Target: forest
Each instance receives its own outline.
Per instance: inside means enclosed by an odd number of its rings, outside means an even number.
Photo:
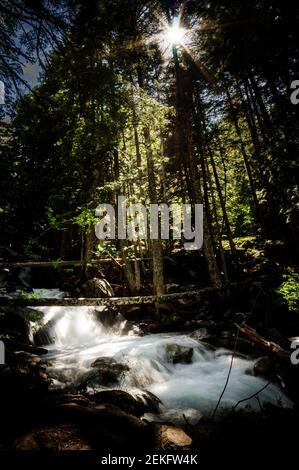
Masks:
[[[117,460],[119,455],[145,462],[145,455],[182,455],[182,464],[210,464],[224,458],[229,462],[241,447],[247,462],[271,464],[280,455],[286,464],[296,453],[296,440],[293,430],[299,419],[299,171],[299,7],[293,0],[0,0],[0,363],[1,411],[0,450],[36,459],[46,450],[58,455],[67,450],[84,462],[97,456],[96,463],[132,464]]]

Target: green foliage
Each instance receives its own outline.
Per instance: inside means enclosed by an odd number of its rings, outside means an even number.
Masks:
[[[280,286],[279,285],[278,291],[284,298],[288,304],[289,310],[299,312],[299,273],[292,273],[283,275],[284,280]]]
[[[113,244],[105,242],[102,243],[97,245],[96,255],[98,255],[102,258],[104,258],[110,256],[117,257],[119,254],[117,249]]]
[[[247,236],[243,237],[235,237],[234,240],[235,245],[238,250],[245,250],[250,247],[252,247],[255,245],[256,241],[256,237],[252,236]]]
[[[73,219],[73,223],[80,226],[80,227],[84,229],[88,228],[92,225],[95,225],[98,221],[94,214],[94,210],[86,208],[79,208],[80,212],[79,215],[75,216]]]
[[[48,255],[50,251],[48,247],[42,244],[39,239],[36,239],[32,238],[28,243],[27,245],[23,245],[22,250],[26,258],[33,261],[39,261],[43,259]]]
[[[63,259],[58,259],[56,260],[52,260],[51,263],[54,269],[59,267],[62,260]]]
[[[3,340],[10,340],[14,338],[14,336],[9,334],[4,334],[0,333],[0,339]]]
[[[33,292],[29,292],[22,290],[21,290],[19,294],[19,296],[21,299],[28,300],[33,300],[37,299],[37,295]]]
[[[152,198],[164,202],[204,200],[213,239],[211,246],[218,248],[223,236],[225,249],[230,248],[228,240],[231,233],[237,248],[263,261],[254,237],[296,243],[298,191],[296,184],[298,149],[298,118],[295,107],[290,105],[288,93],[291,77],[295,76],[298,52],[295,7],[280,0],[242,2],[233,0],[229,6],[224,0],[214,2],[202,1],[186,3],[182,20],[185,27],[192,27],[191,55],[179,46],[177,62],[175,56],[164,57],[160,45],[156,41],[161,26],[156,17],[158,9],[166,18],[174,15],[170,4],[179,2],[161,2],[94,0],[80,3],[74,8],[72,26],[54,42],[42,45],[49,53],[39,84],[16,103],[10,125],[2,123],[0,154],[0,206],[1,244],[12,246],[29,260],[52,259],[56,268],[60,259],[88,259],[95,249],[93,230],[97,220],[93,211],[100,202],[115,204],[119,195],[126,195],[128,203],[148,204]],[[96,254],[102,256],[120,254],[119,244],[99,244]],[[292,299],[293,285],[288,279],[281,288]],[[165,251],[175,249],[180,242],[167,241],[162,243]],[[126,248],[127,256],[135,256],[134,244]],[[58,2],[51,2],[55,15],[59,14]],[[138,248],[149,250],[148,244],[142,242]],[[198,57],[204,67],[195,66]],[[37,33],[35,18],[32,34]],[[13,17],[11,32],[16,32]]]
[[[33,309],[27,309],[26,312],[26,317],[29,321],[34,322],[39,322],[41,321],[43,317],[43,313],[37,310]]]

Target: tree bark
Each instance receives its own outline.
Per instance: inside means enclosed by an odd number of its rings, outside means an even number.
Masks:
[[[151,240],[151,247],[153,262],[153,285],[155,295],[160,295],[164,294],[164,285],[163,262],[163,256],[162,243],[160,238],[156,240]],[[152,151],[151,142],[150,130],[147,125],[143,130],[144,137],[145,141],[146,151],[148,182],[149,198],[151,204],[158,204],[158,199],[156,185],[156,180],[154,168]]]
[[[125,305],[150,304],[160,303],[180,299],[196,298],[208,294],[212,294],[218,292],[218,288],[207,287],[199,290],[178,293],[147,296],[125,297],[95,298],[66,298],[62,299],[52,298],[34,299],[14,298],[0,297],[0,306],[32,306],[30,307],[39,306],[102,306]]]

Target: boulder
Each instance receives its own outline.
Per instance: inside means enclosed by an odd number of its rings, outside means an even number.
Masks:
[[[56,321],[51,320],[40,328],[34,333],[33,338],[34,343],[36,346],[40,346],[49,345],[54,343],[54,338],[51,334],[51,331]]]
[[[29,355],[33,354],[38,356],[47,354],[48,350],[44,348],[40,347],[32,346],[31,345],[26,343],[22,343],[18,341],[12,340],[5,340],[5,343],[8,348],[13,351],[18,352],[18,351],[26,353]]]
[[[87,371],[81,378],[77,388],[82,387],[85,383],[87,387],[90,386],[100,385],[105,386],[114,385],[118,383],[124,373],[128,371],[129,367],[125,364],[119,363],[112,357],[100,357],[93,362],[91,366],[94,370]]]
[[[261,376],[268,377],[273,375],[273,362],[271,358],[267,356],[263,356],[265,357],[261,357],[256,360],[253,367],[253,371],[255,376]]]
[[[121,325],[121,329],[119,330],[121,335],[127,335],[129,334],[134,335],[143,336],[144,332],[142,328],[137,324],[132,321],[125,320]]]
[[[168,361],[174,364],[180,363],[184,364],[188,364],[192,363],[193,352],[193,348],[181,346],[177,344],[167,344],[166,347],[166,356]]]
[[[103,326],[107,328],[111,328],[114,324],[115,323],[118,316],[118,311],[112,308],[106,307],[102,309],[101,310],[97,309],[94,311],[94,315],[99,322],[103,324]]]
[[[111,404],[104,404],[93,407],[82,406],[75,403],[68,403],[52,407],[49,411],[53,419],[62,423],[69,423],[80,427],[85,436],[92,447],[101,451],[105,448],[120,450],[135,449],[140,446],[145,449],[148,444],[150,436],[149,432],[150,428],[147,424],[132,414],[124,412],[119,408]]]
[[[133,396],[126,392],[121,390],[108,390],[104,391],[98,392],[92,395],[92,399],[97,405],[104,404],[111,404],[120,408],[124,411],[133,415],[139,417],[143,415],[145,411],[144,410],[145,407],[133,397]]]
[[[9,399],[17,395],[21,392],[23,396],[29,395],[32,396],[40,396],[46,393],[51,382],[51,381],[46,372],[46,365],[39,363],[24,362],[17,364],[8,366],[8,365],[1,367],[0,372],[0,386],[2,394]]]
[[[145,305],[130,305],[128,306],[122,306],[121,309],[121,313],[123,317],[127,320],[131,322],[143,320],[143,319],[147,318],[148,314],[148,311]]]
[[[138,449],[146,450],[151,444],[150,426],[135,416],[125,412],[111,404],[104,405],[96,406],[97,416],[97,424],[88,425],[86,432],[89,441],[95,449],[102,451],[104,447],[115,451],[132,452]]]
[[[30,434],[25,435],[17,439],[14,444],[14,450],[19,451],[30,451],[41,450],[34,433],[30,433]]]
[[[80,394],[66,393],[52,393],[54,394],[49,394],[42,402],[42,406],[49,408],[69,403],[74,403],[78,405],[84,406],[91,407],[93,406],[92,402],[86,397]]]
[[[97,404],[111,404],[120,408],[124,411],[133,415],[139,417],[147,413],[159,413],[159,408],[160,400],[154,395],[150,392],[146,391],[140,391],[140,393],[133,396],[127,392],[120,390],[110,390],[98,392],[91,396],[92,401],[93,401]]]
[[[55,341],[54,335],[55,327],[58,322],[63,316],[64,312],[60,311],[50,320],[34,332],[33,339],[35,345],[38,346],[53,344]]]
[[[1,333],[6,335],[9,337],[25,344],[30,344],[30,316],[32,309],[24,307],[0,307],[0,329]]]
[[[184,430],[178,427],[166,424],[155,423],[151,426],[153,427],[154,443],[154,448],[158,450],[163,452],[168,451],[188,451],[192,443],[192,440],[190,436],[188,436]]]
[[[209,339],[210,335],[207,330],[206,328],[200,328],[194,331],[189,336],[197,341],[204,341]]]
[[[71,424],[60,424],[53,426],[40,428],[26,435],[19,438],[15,443],[15,450],[19,451],[24,450],[41,450],[52,451],[69,450],[74,451],[85,450],[92,450],[92,449],[88,442],[84,439],[75,425]]]

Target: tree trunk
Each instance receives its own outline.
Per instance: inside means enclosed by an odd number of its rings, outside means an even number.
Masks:
[[[216,185],[219,200],[222,212],[228,238],[231,252],[232,256],[236,256],[236,248],[234,243],[229,221],[226,209],[225,201],[224,200],[220,183],[215,162],[212,151],[209,145],[208,146],[208,152],[209,154],[212,167],[214,178]]]
[[[153,260],[153,283],[154,293],[157,295],[162,295],[164,292],[164,286],[163,263],[163,256],[162,243],[160,238],[156,240],[151,240],[151,248]],[[152,151],[151,142],[150,130],[147,125],[143,130],[144,137],[145,141],[146,151],[147,166],[148,182],[149,198],[151,204],[158,204],[158,200],[156,184],[156,180],[154,168]]]
[[[227,95],[232,117],[236,132],[237,133],[241,150],[248,178],[256,215],[257,220],[263,228],[262,222],[262,218],[261,214],[258,200],[256,192],[254,179],[253,176],[249,158],[246,151],[244,142],[243,142],[241,130],[239,126],[238,120],[237,113],[232,100],[229,90],[227,88]]]
[[[173,51],[173,55],[175,67],[176,79],[177,111],[177,131],[180,138],[180,148],[182,156],[186,161],[191,184],[193,199],[194,204],[202,204],[202,199],[198,169],[197,164],[195,160],[193,138],[192,133],[192,111],[193,105],[192,94],[192,89],[185,90],[183,82],[176,48],[174,46]],[[206,211],[204,209],[203,216],[203,226],[204,238],[203,247],[211,284],[218,287],[222,286],[222,279],[217,264],[214,251],[213,242]]]

